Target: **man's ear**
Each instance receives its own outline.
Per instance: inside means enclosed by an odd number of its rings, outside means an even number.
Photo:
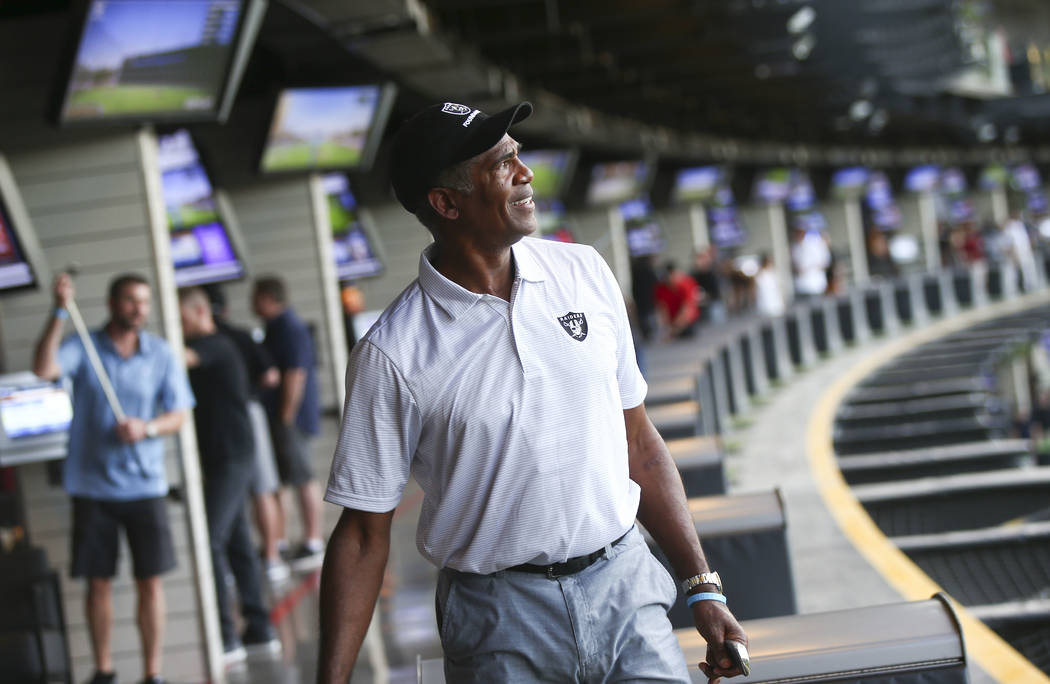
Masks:
[[[432,188],[427,195],[427,199],[435,213],[448,220],[456,220],[459,216],[459,210],[456,204],[455,198],[450,190],[446,188]]]

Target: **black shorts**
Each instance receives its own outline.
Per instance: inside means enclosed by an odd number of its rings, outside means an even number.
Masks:
[[[144,579],[160,575],[173,569],[176,562],[165,497],[125,501],[108,501],[73,497],[72,577],[109,578],[115,576],[119,550],[119,529],[124,528],[133,561],[133,572],[136,579]]]
[[[270,424],[274,453],[281,482],[286,485],[296,486],[304,484],[314,479],[311,461],[311,448],[310,437],[297,426],[289,426],[271,419]]]

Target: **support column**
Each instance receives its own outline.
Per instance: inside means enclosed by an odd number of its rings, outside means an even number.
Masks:
[[[323,304],[323,315],[325,320],[327,352],[331,361],[330,367],[336,404],[340,415],[345,401],[345,374],[347,362],[347,343],[339,287],[334,260],[331,223],[327,198],[321,175],[315,173],[308,178],[313,224],[313,233],[318,264],[318,284]]]
[[[935,201],[932,191],[923,191],[918,198],[919,218],[925,258],[926,270],[930,272],[937,272],[941,267],[941,259]]]
[[[862,286],[868,283],[870,279],[868,267],[866,245],[859,198],[844,200],[850,260],[853,276],[853,282],[855,286]]]
[[[623,218],[617,206],[609,207],[607,214],[609,227],[610,245],[612,260],[612,269],[622,291],[626,295],[630,293],[631,289],[630,257],[627,244],[625,226]]]
[[[710,243],[709,229],[705,207],[701,204],[692,204],[689,208],[689,215],[694,252],[699,253],[708,247]]]
[[[178,455],[180,463],[194,582],[203,644],[204,665],[209,681],[215,684],[223,684],[227,681],[223,660],[223,643],[220,629],[196,435],[194,420],[185,420],[178,434]],[[185,373],[184,344],[173,265],[170,252],[170,235],[161,185],[161,176],[157,156],[157,140],[151,129],[143,129],[137,135],[148,212],[147,223],[156,282],[154,294],[160,316],[162,334],[175,351],[176,361]]]
[[[791,302],[794,297],[794,290],[792,274],[790,249],[788,244],[787,227],[783,205],[779,203],[771,203],[767,207],[769,226],[771,233],[772,255],[780,286],[785,302]]]

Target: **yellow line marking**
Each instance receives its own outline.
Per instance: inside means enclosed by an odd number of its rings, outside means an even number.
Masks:
[[[1023,310],[1050,301],[1050,295],[1035,293],[1012,301],[961,314],[901,337],[875,350],[843,375],[820,397],[807,429],[807,452],[810,468],[827,508],[851,543],[888,582],[908,600],[924,600],[942,589],[889,540],[878,528],[852,493],[836,463],[832,442],[834,411],[852,388],[878,367],[895,357],[928,342],[992,318]],[[1050,679],[988,627],[953,600],[954,605],[962,625],[968,658],[976,661],[983,670],[1002,684],[1050,683]]]

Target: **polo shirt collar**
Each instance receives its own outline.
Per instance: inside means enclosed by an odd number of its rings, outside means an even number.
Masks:
[[[103,347],[109,352],[115,355],[119,355],[111,337],[107,333],[105,327],[95,330],[95,335],[96,345]],[[139,354],[148,355],[152,350],[155,343],[151,336],[147,334],[142,330],[137,331],[138,341],[137,348],[135,354]]]
[[[483,297],[479,294],[469,291],[445,277],[432,264],[430,258],[435,247],[433,242],[421,254],[419,266],[419,281],[423,290],[438,303],[447,314],[454,319],[469,309]],[[511,247],[517,276],[528,282],[539,282],[545,280],[545,273],[536,260],[531,250],[520,241]]]
[[[431,243],[421,254],[419,265],[419,281],[422,288],[453,320],[468,310],[481,299],[482,295],[471,292],[442,275],[432,264],[430,258],[437,243]]]

